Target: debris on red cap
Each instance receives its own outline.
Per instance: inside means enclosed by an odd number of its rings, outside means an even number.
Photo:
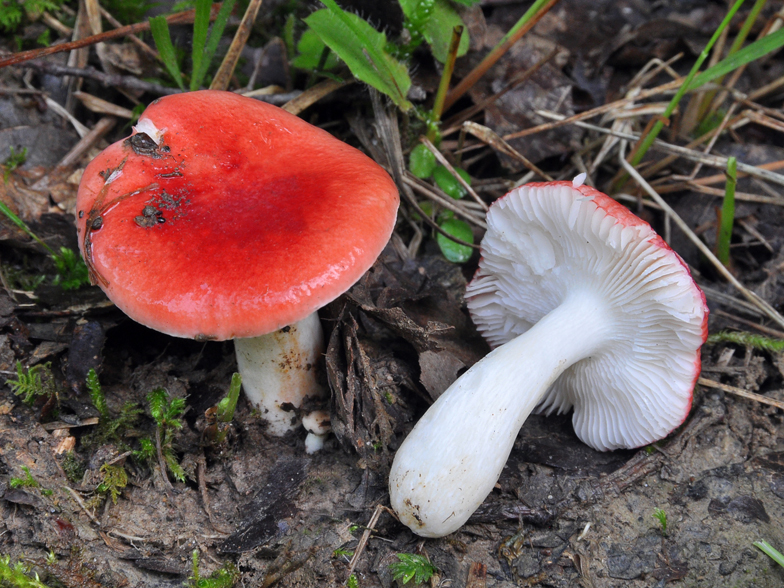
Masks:
[[[302,319],[343,293],[371,266],[392,233],[398,205],[397,188],[386,172],[368,157],[325,132],[276,107],[228,92],[201,91],[163,97],[146,108],[132,136],[109,147],[86,167],[77,197],[77,223],[81,250],[94,279],[121,310],[140,323],[174,336],[221,340],[266,334]]]

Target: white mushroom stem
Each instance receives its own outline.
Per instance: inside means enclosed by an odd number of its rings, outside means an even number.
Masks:
[[[304,319],[275,332],[259,337],[234,340],[239,372],[242,377],[242,385],[249,400],[261,412],[261,416],[269,423],[268,432],[278,437],[297,427],[299,421],[295,411],[307,397],[321,397],[326,393],[318,378],[318,364],[324,352],[324,334],[316,312]]]
[[[419,421],[397,452],[390,473],[390,496],[392,506],[402,522],[423,537],[441,537],[458,529],[481,504],[497,482],[523,423],[561,373],[575,363],[589,357],[611,337],[613,323],[609,305],[595,295],[583,291],[571,293],[563,303],[523,334],[493,351],[470,369],[444,392]]]
[[[306,453],[311,454],[321,450],[327,438],[332,430],[330,413],[323,410],[318,410],[305,415],[302,420],[302,424],[308,433],[305,440]]]

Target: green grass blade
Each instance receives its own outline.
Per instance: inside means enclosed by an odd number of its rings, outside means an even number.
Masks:
[[[204,54],[198,70],[194,69],[192,78],[195,80],[195,88],[200,87],[203,80],[206,75],[208,67],[216,52],[219,42],[235,4],[235,0],[225,0],[222,4],[214,23],[204,50]],[[194,80],[190,85],[194,87]]]
[[[753,545],[762,551],[777,563],[784,568],[784,555],[774,548],[766,541],[758,541],[753,543]]]
[[[717,257],[725,266],[729,266],[729,249],[734,222],[735,210],[735,191],[737,180],[737,161],[735,157],[729,157],[727,162],[725,195],[723,203],[716,249],[716,253]]]
[[[741,28],[733,42],[728,52],[728,56],[737,52],[743,45],[751,29],[768,0],[757,0],[747,16]]]
[[[533,4],[499,42],[496,47],[496,48],[504,44],[508,40],[516,34],[518,30],[524,26],[546,5],[549,0],[536,0]]]
[[[196,0],[195,11],[195,15],[193,27],[192,52],[192,72],[198,72],[201,68],[201,64],[203,59],[208,33],[212,0]],[[191,92],[199,89],[202,80],[193,75],[191,79],[190,86]]]
[[[654,125],[650,132],[644,137],[635,152],[630,164],[634,166],[638,165],[663,128],[665,120],[669,119],[690,87],[701,66],[707,58],[713,46],[717,42],[723,31],[730,23],[735,14],[745,0],[736,0],[720,25],[716,30],[706,46],[696,61],[690,72],[677,92],[668,105],[661,117]]]
[[[784,28],[776,32],[759,39],[721,61],[712,67],[696,76],[688,84],[687,91],[692,91],[707,83],[722,77],[736,69],[760,58],[784,46]]]
[[[160,54],[162,60],[170,75],[181,89],[185,90],[180,69],[177,62],[174,48],[171,39],[168,24],[164,16],[160,15],[149,19],[151,31],[157,48]]]
[[[23,220],[20,219],[8,206],[1,202],[0,203],[0,211],[10,220],[30,237],[33,239],[47,250],[52,257],[56,253],[44,242],[36,235],[32,231]]]

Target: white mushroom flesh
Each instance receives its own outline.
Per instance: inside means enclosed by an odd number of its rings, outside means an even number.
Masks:
[[[318,315],[314,313],[304,319],[280,330],[260,337],[234,340],[239,372],[242,377],[242,384],[248,399],[260,412],[263,419],[268,422],[268,432],[273,435],[281,436],[300,425],[295,409],[300,407],[303,401],[309,397],[320,398],[326,393],[318,377],[318,366],[324,351],[324,335]]]
[[[684,420],[690,406],[691,390],[698,371],[699,348],[703,340],[704,301],[678,256],[663,244],[648,225],[622,223],[572,187],[563,186],[514,190],[490,209],[479,272],[467,291],[468,306],[480,331],[496,349],[457,380],[425,414],[397,451],[390,475],[390,500],[400,519],[416,533],[428,537],[442,536],[457,530],[483,501],[498,479],[522,424],[537,406],[545,412],[574,410],[573,422],[578,436],[592,447],[603,450],[644,445],[664,436]]]

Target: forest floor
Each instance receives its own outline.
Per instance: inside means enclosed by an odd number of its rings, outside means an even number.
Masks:
[[[422,539],[398,522],[389,509],[387,477],[395,450],[435,396],[489,350],[466,313],[462,294],[477,265],[478,253],[462,266],[445,260],[429,230],[405,205],[394,236],[373,269],[354,287],[320,312],[329,342],[326,358],[335,435],[314,455],[305,454],[303,429],[281,438],[268,435],[262,418],[241,398],[225,442],[205,442],[206,411],[225,396],[236,362],[232,342],[200,342],[169,337],[128,320],[96,286],[67,291],[53,283],[54,265],[44,249],[10,221],[0,221],[0,375],[17,381],[17,365],[38,366],[57,391],[56,398],[25,404],[9,385],[0,387],[0,554],[25,563],[48,585],[74,587],[175,586],[192,583],[192,554],[197,550],[201,577],[227,569],[242,586],[343,586],[352,574],[360,587],[396,586],[391,566],[402,552],[424,555],[438,571],[426,584],[459,588],[530,586],[601,588],[665,586],[770,588],[784,586],[784,570],[752,545],[764,539],[784,552],[784,357],[775,350],[723,342],[703,346],[702,375],[687,422],[664,441],[643,449],[598,453],[576,439],[569,415],[528,418],[496,487],[465,527],[442,539]],[[655,88],[686,72],[726,12],[725,2],[563,0],[444,116],[458,126],[475,103],[470,119],[503,136],[546,123],[543,110],[571,116],[629,96],[633,100],[589,121],[619,132],[640,132],[672,94],[660,93],[635,102],[633,89]],[[79,174],[101,148],[130,134],[129,126],[74,100],[75,78],[65,79],[49,66],[64,66],[68,52],[38,60],[48,66],[0,68],[0,159],[7,161],[0,199],[54,250],[77,247],[73,213]],[[784,310],[784,189],[780,183],[748,175],[740,178],[730,268],[736,279],[774,309]],[[727,104],[739,118],[721,134],[709,152],[775,171],[784,157],[782,87],[753,95],[784,75],[781,53],[747,67]],[[631,183],[617,197],[654,226],[690,266],[710,305],[710,334],[732,329],[784,340],[784,328],[727,282],[687,236]],[[606,190],[618,169],[618,141],[573,123],[510,141],[517,151],[554,177],[569,179],[587,168],[591,184]],[[650,179],[694,234],[712,249],[724,185],[723,168],[707,163],[693,175],[695,161],[673,157]],[[299,115],[376,157],[382,125],[360,83],[338,88]],[[146,395],[158,387],[187,404],[172,448],[187,477],[180,483],[153,463],[133,458],[141,439],[156,436]],[[243,71],[258,65],[254,88],[276,83],[287,100],[307,77],[290,72],[274,27],[281,2],[261,7]],[[521,160],[468,136],[462,160],[482,198],[489,204],[528,172]],[[462,13],[473,42],[467,55],[458,60],[455,76],[465,76],[531,3],[491,0]],[[113,86],[85,77],[80,89],[129,109],[158,97],[130,87],[128,80],[159,66],[147,62],[133,43],[114,41]],[[439,77],[428,55],[415,54],[414,85],[423,97],[434,93]],[[128,417],[111,431],[85,388],[88,370],[97,371],[112,420]],[[400,28],[400,14],[355,1],[359,13],[393,33]],[[53,104],[64,104],[86,128],[107,127],[74,152],[80,136]],[[490,101],[518,73],[536,64],[555,48],[554,56],[534,75]],[[693,135],[670,128],[661,137],[670,144],[686,145]],[[455,162],[459,134],[446,135],[440,147]],[[26,163],[11,170],[8,150],[27,148]],[[749,38],[784,5],[770,1]],[[32,40],[47,26],[38,20],[19,31]],[[405,151],[418,137],[401,117]],[[642,82],[639,72],[682,54]],[[107,470],[127,476],[115,482],[116,497],[107,488]],[[735,35],[751,7],[743,7],[729,31]],[[677,114],[679,128],[686,126],[688,98]],[[617,115],[644,104],[653,106],[624,118]],[[648,162],[659,162],[666,153],[651,151]],[[9,34],[2,45],[17,50]]]

